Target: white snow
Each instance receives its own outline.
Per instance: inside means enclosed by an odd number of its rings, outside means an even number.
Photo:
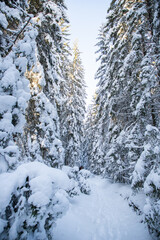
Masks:
[[[156,190],[160,189],[160,168],[156,170],[158,171],[156,172],[154,172],[154,170],[151,171],[149,175],[148,175],[145,183],[144,184],[144,190],[146,194],[148,194],[155,191],[154,188],[154,186],[158,189]]]
[[[27,68],[27,58],[25,57],[20,57],[16,59],[15,63],[17,67],[20,67],[18,68],[22,71],[21,72],[25,73]]]
[[[7,221],[0,219],[0,232],[2,232],[4,228],[7,224]]]
[[[86,195],[82,194],[74,198],[70,204],[69,210],[65,216],[57,221],[57,226],[54,232],[54,239],[57,240],[111,240],[152,240],[145,225],[141,223],[142,217],[138,216],[129,206],[126,200],[124,200],[124,196],[128,196],[131,192],[130,187],[120,184],[113,184],[109,182],[109,180],[98,178],[100,177],[90,178],[91,191],[91,195]]]
[[[17,8],[13,8],[6,6],[4,2],[1,2],[0,4],[0,8],[3,12],[7,14],[7,16],[11,18],[15,18],[19,20],[20,20],[20,12]]]
[[[6,90],[9,86],[14,87],[15,87],[16,80],[19,79],[19,73],[14,64],[12,64],[6,71],[4,74],[4,76],[1,81],[2,87],[6,88]]]
[[[47,234],[52,234],[56,220],[64,215],[68,209],[69,205],[69,197],[68,193],[70,186],[70,180],[64,172],[58,169],[51,168],[44,164],[37,162],[31,162],[29,163],[23,164],[17,168],[14,172],[8,173],[4,173],[0,174],[0,238],[6,239],[36,239],[43,240],[48,239]],[[6,217],[6,210],[11,207],[13,210],[11,216]],[[18,202],[17,204],[17,209],[13,208],[13,195]],[[9,226],[8,230],[4,229],[5,225]],[[44,227],[48,224],[51,226],[48,228]],[[36,225],[36,231],[32,230]],[[24,221],[25,223],[27,227],[24,226]],[[21,237],[19,237],[21,232],[22,233]],[[28,231],[26,233],[26,227]]]
[[[30,43],[27,43],[25,42],[21,44],[20,47],[20,51],[25,53],[26,55],[30,55],[33,50]]]
[[[12,173],[4,173],[0,175],[0,211],[2,211],[9,203],[11,197],[11,193],[18,187],[22,187],[25,182],[27,175],[31,179],[30,182],[31,186],[32,194],[29,200],[31,202],[38,203],[35,205],[42,206],[44,205],[42,204],[47,204],[47,201],[46,196],[49,200],[52,195],[53,191],[53,187],[52,185],[56,186],[57,189],[61,189],[68,190],[70,183],[70,181],[66,174],[60,170],[51,168],[41,163],[37,162],[30,162],[32,163],[27,163],[22,165],[17,168],[17,170]]]
[[[0,96],[0,113],[4,113],[4,112],[12,109],[13,105],[15,105],[16,101],[16,98],[14,96],[6,95],[4,96]]]
[[[0,14],[0,24],[3,28],[7,28],[8,24],[7,20],[5,16],[5,14],[1,13]]]
[[[157,128],[153,126],[148,124],[146,127],[146,130],[149,132],[153,130],[158,131],[158,129]]]

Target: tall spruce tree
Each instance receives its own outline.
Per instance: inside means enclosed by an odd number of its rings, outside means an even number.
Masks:
[[[31,18],[27,11],[27,1],[1,1],[0,4],[0,96],[0,165],[0,172],[2,172],[13,169],[17,166],[21,151],[17,144],[22,135],[24,126],[26,121],[25,118],[25,111],[27,107],[27,103],[30,97],[29,82],[25,75],[26,71],[31,69],[35,63],[35,54],[36,44],[35,39],[37,35],[37,32],[33,25]]]
[[[64,54],[64,37],[63,30],[68,23],[65,13],[65,6],[63,1],[50,1],[45,2],[44,0],[41,5],[38,4],[28,10],[34,15],[34,20],[38,33],[36,40],[37,46],[37,54],[36,65],[31,70],[27,72],[27,76],[30,81],[31,97],[27,110],[27,123],[25,129],[24,156],[27,152],[27,159],[41,161],[53,167],[57,167],[63,164],[64,158],[63,152],[64,152],[60,138],[60,120],[59,120],[63,103],[63,96],[65,89],[64,71],[61,65],[65,65],[67,61],[63,58]]]
[[[65,151],[65,165],[74,166],[76,165],[79,166],[81,165],[81,158],[82,158],[81,154],[82,150],[83,134],[83,124],[85,113],[85,97],[86,97],[84,77],[84,72],[77,43],[75,41],[73,49],[73,59],[70,64],[68,75],[69,87],[69,91],[64,105],[64,109],[62,121],[63,126],[62,131],[62,138],[63,144]]]
[[[104,164],[103,141],[102,143],[101,141],[102,139],[100,138],[101,134],[101,124],[99,124],[98,120],[98,116],[97,112],[99,107],[97,103],[96,105],[97,94],[95,94],[93,98],[92,103],[88,108],[87,115],[85,122],[85,137],[83,149],[83,153],[84,165],[85,166],[91,170],[94,174],[100,174],[102,175],[105,169]]]

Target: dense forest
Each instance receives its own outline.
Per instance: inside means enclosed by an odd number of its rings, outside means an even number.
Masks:
[[[25,240],[34,239],[40,240],[53,239],[52,233],[56,220],[66,212],[68,207],[68,198],[81,193],[90,194],[90,189],[87,180],[91,172],[113,181],[131,185],[133,193],[143,192],[145,196],[145,205],[143,209],[144,221],[147,225],[150,233],[157,240],[160,236],[160,4],[159,0],[112,0],[105,21],[99,29],[97,59],[100,64],[96,73],[97,87],[93,100],[86,113],[86,85],[84,79],[84,70],[80,51],[76,41],[72,48],[69,38],[69,20],[66,13],[68,9],[63,0],[0,0],[0,7],[0,240],[21,239]],[[135,210],[137,205],[133,204]]]
[[[96,79],[98,79],[98,87],[87,117],[86,126],[86,152],[85,157],[88,168],[96,174],[102,174],[111,178],[115,181],[117,181],[131,184],[134,192],[143,189],[146,195],[145,218],[151,232],[156,232],[160,238],[160,216],[159,218],[160,208],[159,202],[160,196],[160,128],[160,104],[159,106],[160,96],[160,2],[155,0],[151,1],[140,1],[142,0],[128,1],[112,1],[107,15],[106,22],[100,27],[98,47],[100,66],[96,74]]]

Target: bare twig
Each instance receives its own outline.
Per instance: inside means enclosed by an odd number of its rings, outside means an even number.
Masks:
[[[25,29],[26,27],[29,23],[31,19],[31,17],[29,17],[28,21],[26,23],[20,31],[16,37],[12,44],[8,49],[8,51],[6,55],[7,56],[11,51],[14,45],[21,34]]]

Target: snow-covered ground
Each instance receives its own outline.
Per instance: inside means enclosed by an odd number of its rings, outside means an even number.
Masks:
[[[94,177],[89,179],[91,186],[92,191],[90,195],[86,195],[82,194],[74,198],[70,204],[70,207],[67,213],[63,218],[58,220],[56,228],[54,232],[54,239],[57,240],[151,240],[147,229],[143,223],[141,223],[142,217],[138,216],[128,205],[127,201],[121,196],[127,194],[131,191],[128,187],[120,184],[113,184],[109,182],[109,180],[98,178],[100,177]]]

